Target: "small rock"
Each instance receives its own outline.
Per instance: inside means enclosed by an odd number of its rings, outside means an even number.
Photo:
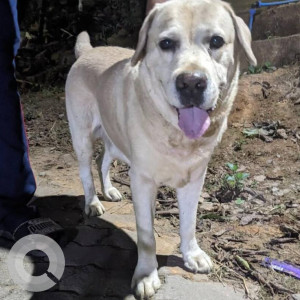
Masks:
[[[262,175],[257,175],[259,176],[255,176],[254,179],[255,181],[259,182],[263,182],[266,178],[266,176]]]
[[[232,123],[232,127],[237,128],[242,128],[243,126],[243,124],[241,123]]]
[[[215,211],[217,209],[217,205],[211,202],[203,202],[200,206],[201,210],[204,210],[210,212]]]
[[[201,196],[200,195],[199,202],[200,204],[204,202],[205,201],[203,197]]]
[[[285,189],[283,190],[282,191],[282,192],[284,195],[289,193],[292,191],[289,189]]]
[[[211,197],[207,192],[203,192],[201,195],[202,198],[207,199],[211,198]]]
[[[247,225],[253,221],[253,220],[258,219],[257,215],[253,214],[251,215],[247,215],[242,217],[240,221],[240,225],[244,226]]]
[[[242,166],[239,166],[238,170],[236,171],[241,172],[242,172],[246,170],[246,167],[244,165],[240,165]]]
[[[266,161],[268,165],[269,164],[272,164],[274,162],[272,161],[274,160],[270,159]]]
[[[39,175],[41,177],[46,177],[47,175],[47,173],[45,172],[40,172]]]
[[[205,200],[206,199],[210,199],[211,197],[207,192],[203,192],[200,197],[199,202],[199,203],[203,203]]]
[[[292,297],[293,300],[300,300],[300,294],[293,294]]]
[[[274,174],[277,174],[281,172],[281,168],[277,166],[277,167],[274,168],[273,171]],[[279,156],[280,158],[280,155]]]
[[[278,137],[283,139],[287,139],[288,137],[286,132],[285,129],[278,129],[277,132]]]
[[[269,136],[265,135],[260,135],[259,137],[264,141],[268,143],[272,142],[273,140],[273,138]]]
[[[289,189],[285,189],[281,190],[277,187],[273,187],[271,190],[273,195],[275,196],[279,196],[280,197],[284,195],[289,193],[290,192],[292,191]]]

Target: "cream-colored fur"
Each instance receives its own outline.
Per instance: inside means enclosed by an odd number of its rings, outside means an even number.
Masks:
[[[256,63],[251,47],[251,38],[249,30],[243,21],[235,15],[229,5],[219,0],[172,0],[155,6],[146,19],[141,30],[136,51],[114,47],[105,47],[91,48],[88,35],[85,31],[78,36],[75,51],[78,58],[69,73],[66,85],[66,101],[68,118],[74,146],[78,158],[81,178],[85,194],[85,212],[93,217],[104,213],[104,207],[96,195],[91,170],[91,164],[94,140],[102,138],[106,149],[97,160],[104,198],[108,200],[119,201],[122,197],[119,191],[112,186],[109,175],[110,162],[114,159],[121,159],[130,165],[131,188],[136,217],[138,237],[138,261],[132,281],[132,285],[140,298],[147,298],[153,295],[160,286],[157,269],[153,223],[157,187],[164,184],[176,188],[179,201],[181,249],[186,266],[194,271],[209,272],[212,268],[212,262],[205,252],[200,249],[195,238],[195,227],[198,201],[202,188],[208,163],[214,148],[220,140],[227,125],[227,120],[236,92],[239,73],[238,69],[237,50],[242,48],[252,64]],[[175,85],[176,78],[181,72],[200,73],[206,76],[207,84],[201,109],[215,108],[210,114],[211,124],[205,135],[197,139],[188,139],[178,125],[178,116],[177,109],[182,107]],[[164,38],[176,39],[178,46],[174,51],[163,51],[159,46],[159,41]],[[219,50],[209,50],[209,39],[214,35],[221,35],[226,42]]]

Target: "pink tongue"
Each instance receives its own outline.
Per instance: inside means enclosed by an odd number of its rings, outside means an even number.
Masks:
[[[201,137],[206,131],[210,125],[210,119],[208,113],[204,110],[200,109],[196,107],[191,107],[189,108],[185,108],[179,109],[179,122],[178,124],[181,129],[185,134],[188,138],[195,139]]]

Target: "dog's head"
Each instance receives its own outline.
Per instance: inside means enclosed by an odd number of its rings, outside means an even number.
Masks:
[[[140,32],[138,44],[131,62],[134,67],[141,60],[153,79],[151,84],[156,84],[162,89],[168,104],[178,112],[178,125],[189,138],[196,138],[201,137],[210,125],[209,114],[216,106],[222,90],[227,88],[232,78],[232,69],[236,67],[236,45],[242,47],[250,63],[256,65],[256,60],[251,49],[251,34],[243,20],[235,15],[229,4],[218,0],[172,0],[156,5],[146,18]]]

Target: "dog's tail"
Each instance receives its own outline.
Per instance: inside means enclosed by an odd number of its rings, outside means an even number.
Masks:
[[[75,46],[75,55],[77,60],[84,52],[85,52],[93,48],[91,45],[90,40],[90,38],[87,32],[86,31],[82,31],[77,37],[76,43]]]

